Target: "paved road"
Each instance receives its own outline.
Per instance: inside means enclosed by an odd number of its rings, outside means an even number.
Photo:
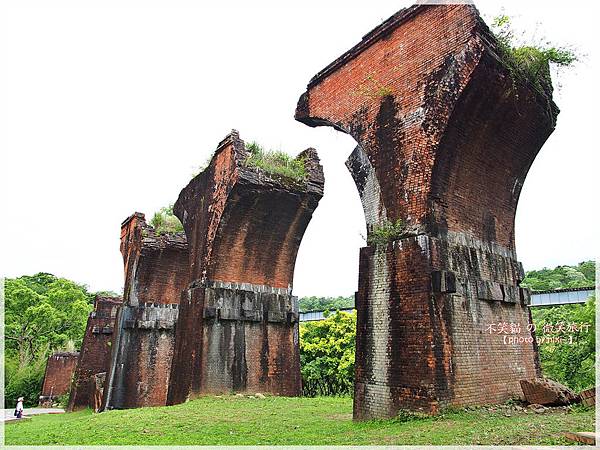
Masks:
[[[25,408],[23,417],[25,418],[33,415],[46,414],[64,413],[64,409],[56,408]],[[14,409],[4,409],[4,413],[2,419],[2,421],[6,422],[12,420],[16,420],[16,417],[14,417]]]

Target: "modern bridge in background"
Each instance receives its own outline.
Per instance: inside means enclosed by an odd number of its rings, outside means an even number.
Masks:
[[[594,288],[573,288],[544,291],[536,291],[531,293],[531,307],[546,306],[555,306],[567,304],[584,303],[595,293]],[[320,321],[325,319],[325,311],[321,310],[299,312],[299,318],[300,322]],[[338,311],[351,313],[355,308],[343,308]]]

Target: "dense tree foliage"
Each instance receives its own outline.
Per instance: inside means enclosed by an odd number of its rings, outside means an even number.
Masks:
[[[304,395],[310,396],[323,395],[343,395],[352,393],[354,381],[354,370],[356,323],[356,312],[350,313],[338,311],[321,321],[302,323],[300,330],[300,344],[301,366]]]
[[[542,307],[532,308],[532,316],[536,329],[536,339],[538,343],[542,370],[543,374],[570,387],[576,392],[593,386],[595,382],[595,301],[593,296],[586,304],[565,305],[554,307]]]
[[[5,355],[5,408],[14,408],[18,397],[23,396],[25,406],[37,406],[45,372],[47,357],[39,357],[24,366],[20,366],[17,358],[13,358],[7,355]]]
[[[39,273],[35,275],[5,280],[5,394],[6,404],[12,406],[17,397],[21,395],[25,397],[28,404],[37,403],[45,368],[46,359],[53,351],[80,349],[89,313],[92,309],[94,294],[89,293],[86,287],[63,278],[59,278],[47,273]]]
[[[578,304],[549,307],[532,307],[532,316],[536,329],[535,333],[539,346],[540,359],[543,374],[578,391],[593,385],[595,378],[595,299],[591,298],[585,305]],[[584,261],[575,266],[558,266],[553,269],[546,268],[527,272],[526,277],[522,284],[535,291],[587,287],[595,287],[596,266],[594,261]]]
[[[93,297],[87,292],[86,288],[71,281],[48,274],[41,273],[33,276],[26,276],[5,280],[5,325],[6,353],[17,357],[21,366],[27,365],[31,361],[42,355],[46,355],[50,351],[65,347],[69,341],[76,347],[80,347],[88,315],[92,308]]]
[[[299,299],[299,309],[301,312],[312,311],[323,311],[325,310],[334,311],[338,309],[354,308],[354,297],[344,297],[340,296],[336,297],[320,297],[312,296],[310,297],[303,297]]]
[[[522,285],[536,291],[570,288],[587,287],[591,287],[595,286],[595,273],[596,267],[594,261],[582,262],[575,266],[558,266],[553,269],[546,268],[539,270],[528,271]]]

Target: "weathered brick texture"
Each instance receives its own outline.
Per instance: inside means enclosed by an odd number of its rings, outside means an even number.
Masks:
[[[540,88],[513,76],[503,63],[495,39],[472,5],[420,5],[402,10],[366,35],[361,42],[314,77],[299,101],[295,118],[311,126],[331,126],[353,136],[358,145],[346,163],[359,189],[369,233],[399,219],[406,224],[405,234],[394,242],[365,247],[360,254],[354,417],[359,419],[394,416],[401,407],[435,412],[442,406],[499,402],[520,393],[519,379],[539,375],[537,349],[526,326],[530,323],[528,292],[518,286],[524,275],[515,253],[514,218],[519,195],[529,167],[554,128],[558,110],[552,99],[551,85]],[[503,336],[486,332],[488,324],[517,323],[526,342],[504,343]]]
[[[189,283],[189,255],[187,242],[183,233],[167,233],[160,235],[146,222],[143,214],[135,213],[123,222],[121,228],[121,248],[125,269],[124,303],[119,309],[116,321],[116,331],[113,337],[111,361],[103,392],[105,409],[165,405],[169,381],[179,303],[181,292]]]
[[[301,390],[298,345],[298,305],[291,293],[294,265],[300,241],[323,192],[323,173],[315,150],[309,149],[297,156],[304,159],[308,175],[306,180],[298,181],[268,173],[244,164],[249,155],[237,133],[233,131],[219,145],[208,167],[183,189],[173,210],[183,223],[190,247],[191,285],[182,295],[176,333],[176,342],[168,400],[168,404],[181,403],[191,396],[209,392],[258,391],[284,395],[298,395]]]
[[[39,400],[40,407],[51,407],[53,402],[60,396],[68,393],[72,382],[73,376],[79,356],[79,352],[59,352],[51,355],[48,359],[45,372],[41,394]]]
[[[73,411],[89,407],[96,408],[95,392],[96,388],[95,375],[107,371],[110,363],[111,340],[118,308],[122,303],[122,297],[107,297],[97,296],[94,301],[94,309],[89,316],[76,369],[69,399],[68,410]]]

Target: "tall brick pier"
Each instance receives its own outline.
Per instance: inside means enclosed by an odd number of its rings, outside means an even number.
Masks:
[[[124,301],[118,312],[111,349],[111,362],[104,389],[103,409],[126,408],[165,405],[169,381],[179,303],[182,290],[187,287],[189,280],[189,255],[187,241],[183,233],[169,233],[159,234],[146,222],[143,214],[135,213],[121,224],[121,252],[123,256],[125,270]]]
[[[101,400],[98,396],[98,376],[103,377],[107,371],[110,364],[110,346],[118,307],[122,304],[122,297],[95,296],[94,309],[89,316],[75,373],[68,404],[68,411],[73,411],[89,407],[95,410],[100,407]]]
[[[446,405],[464,405],[500,402],[520,393],[519,380],[539,374],[538,354],[526,325],[530,323],[528,292],[518,286],[525,275],[515,253],[514,218],[520,191],[532,162],[555,126],[558,110],[552,99],[552,87],[547,83],[541,87],[515,76],[506,67],[496,41],[472,5],[418,5],[400,11],[363,37],[362,41],[313,77],[299,101],[295,117],[309,126],[331,126],[354,137],[358,145],[347,162],[360,194],[370,237],[380,236],[400,219],[406,226],[402,234],[386,242],[373,243],[360,250],[354,418],[392,417],[402,408],[434,412]],[[525,342],[505,344],[499,324],[518,326]]]
[[[180,403],[199,394],[237,391],[262,392],[291,396],[300,394],[301,388],[298,346],[298,307],[296,298],[292,296],[293,271],[300,241],[323,192],[323,174],[316,152],[311,148],[297,156],[305,161],[307,179],[297,180],[271,174],[245,164],[249,154],[237,132],[233,131],[219,145],[208,167],[183,189],[174,207],[174,212],[183,223],[190,249],[191,285],[182,294],[168,397],[168,404]]]

